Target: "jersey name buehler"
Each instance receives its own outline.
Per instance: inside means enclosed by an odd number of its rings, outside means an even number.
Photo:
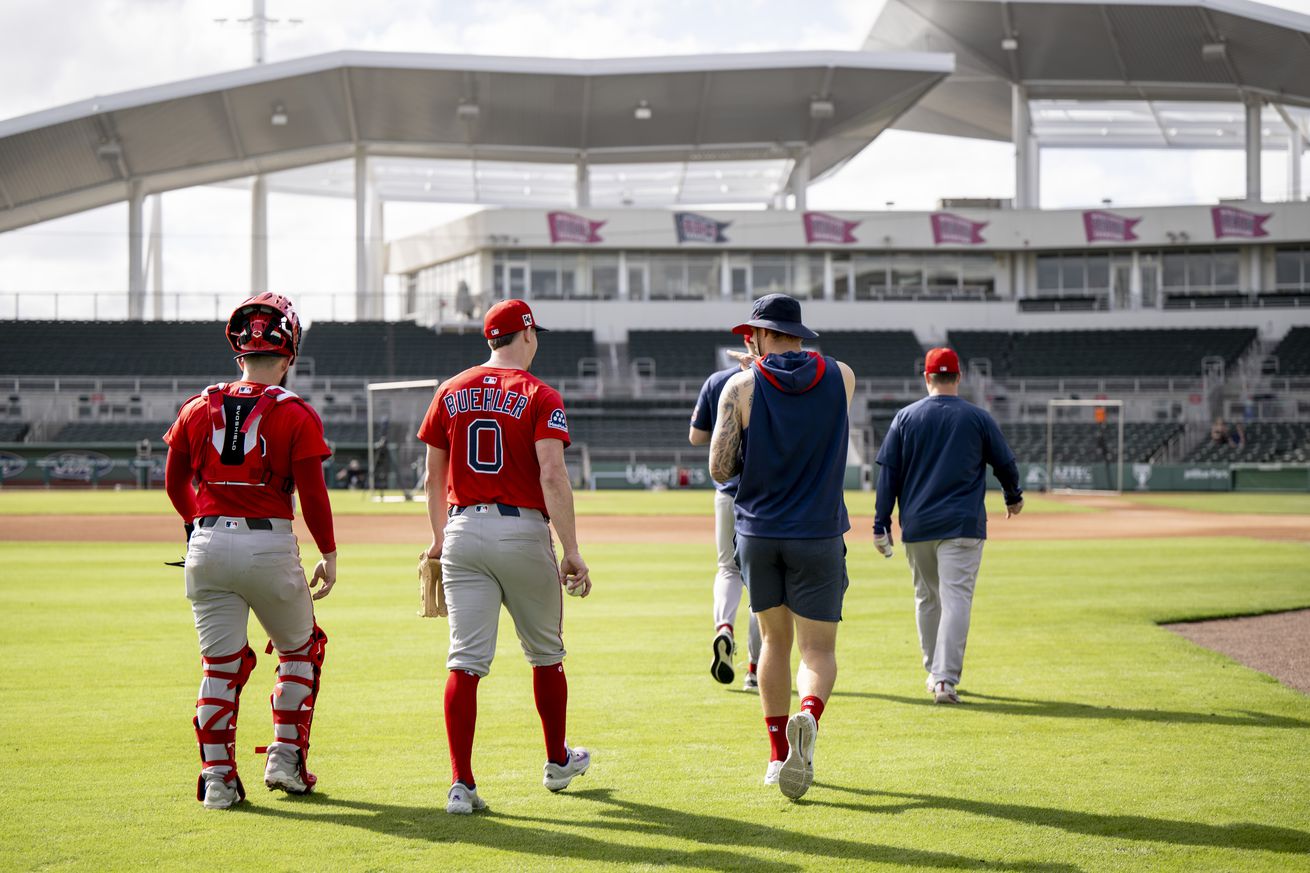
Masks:
[[[452,418],[459,413],[473,411],[490,412],[507,415],[515,419],[520,419],[528,404],[530,398],[515,391],[506,392],[499,388],[465,388],[448,394],[444,399],[447,412]]]

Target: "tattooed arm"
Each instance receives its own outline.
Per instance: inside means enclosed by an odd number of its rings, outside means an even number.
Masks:
[[[739,474],[742,467],[742,441],[743,431],[749,424],[750,411],[753,398],[754,376],[748,371],[733,376],[725,386],[720,398],[716,425],[711,439],[709,464],[711,477],[718,482],[724,482]]]

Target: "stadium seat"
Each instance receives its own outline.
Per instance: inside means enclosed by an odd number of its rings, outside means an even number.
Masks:
[[[1310,375],[1310,327],[1295,327],[1288,332],[1273,353],[1278,361],[1278,373],[1282,375]]]
[[[1139,377],[1200,376],[1204,357],[1221,357],[1230,369],[1256,340],[1257,332],[1251,328],[1206,328],[1197,329],[1101,330],[1067,330],[1016,332],[978,331],[949,331],[948,341],[965,362],[982,357],[990,360],[993,378]]]
[[[223,322],[144,322],[0,321],[0,376],[141,376],[230,378],[235,374],[231,350],[225,339]]]

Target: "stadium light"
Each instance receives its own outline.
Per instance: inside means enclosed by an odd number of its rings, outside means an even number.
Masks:
[[[98,157],[105,159],[116,159],[122,157],[122,147],[120,142],[116,140],[108,140],[99,145],[96,152]]]
[[[289,117],[286,108],[280,102],[274,105],[270,119],[271,125],[279,127],[288,125]]]
[[[828,119],[833,117],[835,113],[835,106],[832,100],[826,99],[813,98],[809,105],[809,114],[812,119]]]
[[[1202,44],[1202,59],[1207,62],[1217,63],[1224,62],[1227,58],[1227,50],[1225,41],[1219,41]]]
[[[1017,51],[1019,47],[1018,39],[1014,37],[1005,37],[1001,42],[1001,47],[1004,51],[1011,52]]]
[[[474,122],[479,118],[480,112],[480,108],[477,103],[467,102],[462,102],[457,106],[456,113],[456,117],[461,121],[468,123]]]
[[[641,121],[650,120],[653,115],[653,111],[646,100],[642,99],[634,109],[634,119]]]

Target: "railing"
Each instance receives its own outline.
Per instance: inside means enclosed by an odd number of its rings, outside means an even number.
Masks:
[[[0,291],[0,320],[57,320],[120,321],[129,319],[129,299],[126,291],[76,292]],[[143,305],[143,320],[176,321],[225,321],[238,303],[247,296],[242,290],[216,292],[171,292],[158,295],[145,294]],[[356,321],[359,298],[354,292],[312,292],[289,289],[284,292],[294,301],[302,321],[308,323],[316,320],[339,321]],[[399,320],[406,316],[403,294],[393,292],[383,295],[380,302],[381,310],[375,318],[387,320]]]

